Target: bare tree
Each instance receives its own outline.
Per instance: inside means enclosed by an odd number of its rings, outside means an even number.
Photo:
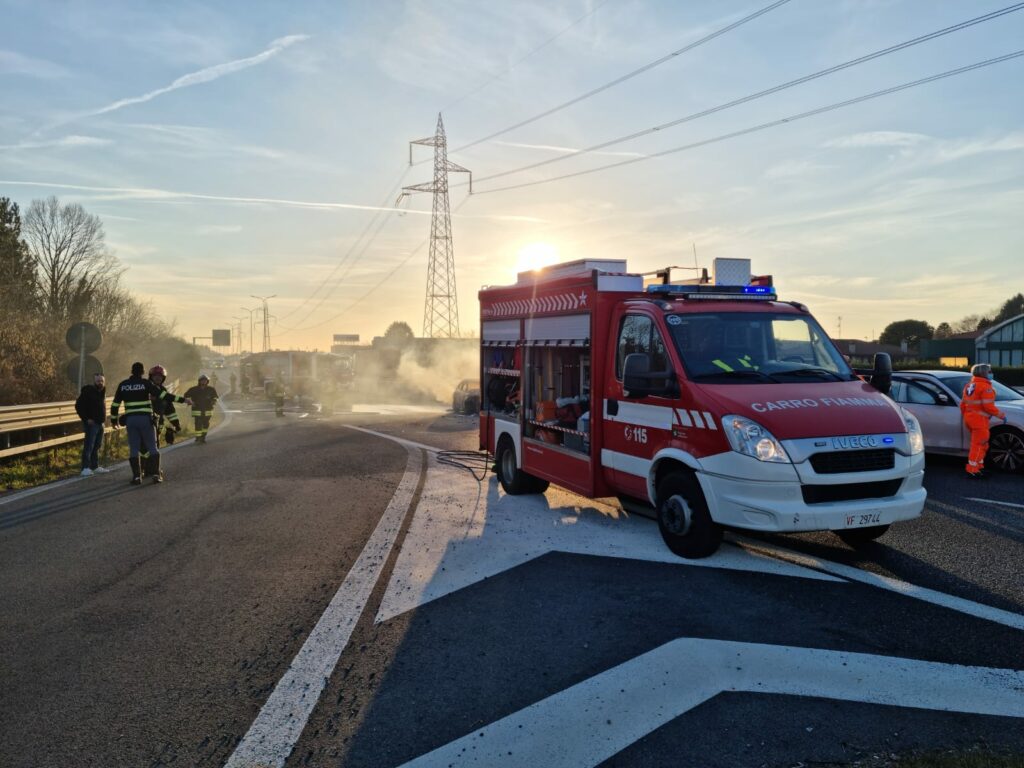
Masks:
[[[116,285],[121,272],[117,261],[106,247],[103,226],[98,216],[88,214],[80,204],[62,204],[55,196],[44,200],[36,200],[31,203],[24,217],[22,233],[35,262],[44,305],[49,316],[65,320],[80,318],[87,310],[97,293],[105,287]]]

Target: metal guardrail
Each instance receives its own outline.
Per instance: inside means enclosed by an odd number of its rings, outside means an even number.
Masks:
[[[73,442],[83,439],[84,434],[81,430],[81,420],[75,410],[75,400],[49,403],[9,406],[0,406],[0,459],[32,452]],[[54,436],[47,434],[61,430],[66,434]],[[67,434],[73,427],[75,434]],[[109,402],[105,401],[105,413]]]

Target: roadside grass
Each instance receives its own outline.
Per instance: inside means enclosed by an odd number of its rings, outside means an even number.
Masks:
[[[14,457],[0,463],[0,493],[25,489],[77,475],[81,472],[82,442],[76,442]],[[124,428],[115,432],[106,432],[99,456],[99,466],[109,466],[128,459],[128,445]],[[183,441],[195,436],[190,416],[183,420],[182,431],[176,434],[176,442]],[[211,428],[217,425],[222,419],[221,411],[216,409],[211,419]],[[164,442],[161,436],[162,447]]]

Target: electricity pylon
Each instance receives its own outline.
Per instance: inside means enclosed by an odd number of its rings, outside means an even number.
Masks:
[[[432,192],[433,196],[430,243],[423,328],[423,336],[427,338],[457,338],[459,334],[459,325],[453,244],[448,191],[448,172],[472,172],[448,160],[446,138],[442,118],[439,112],[435,134],[431,137],[410,142],[409,153],[412,166],[412,145],[434,146],[434,178],[432,182],[404,187],[398,201],[416,192]],[[472,193],[472,178],[470,174],[470,193]]]

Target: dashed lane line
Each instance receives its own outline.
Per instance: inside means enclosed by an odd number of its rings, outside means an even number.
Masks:
[[[959,665],[859,653],[692,638],[677,639],[553,695],[404,764],[403,768],[450,768],[454,766],[576,768],[596,766],[686,712],[723,692],[796,695],[923,709],[1024,718],[1024,671]]]
[[[226,763],[225,768],[281,768],[298,740],[360,617],[383,570],[408,512],[413,503],[425,469],[422,451],[410,449],[405,475],[363,550],[300,650],[260,711],[252,725]]]

